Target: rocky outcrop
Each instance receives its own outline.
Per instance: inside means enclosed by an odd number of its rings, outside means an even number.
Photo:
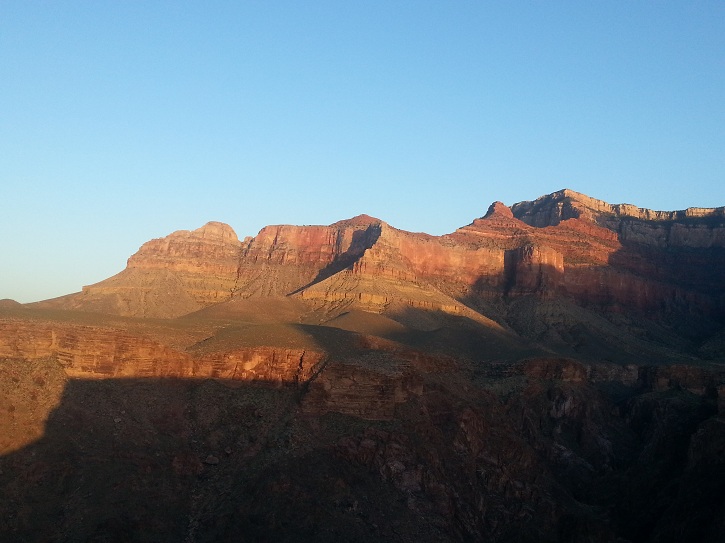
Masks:
[[[537,227],[555,226],[569,219],[579,219],[598,224],[618,233],[620,240],[624,242],[640,243],[660,247],[725,247],[725,207],[709,208],[690,208],[679,211],[655,211],[628,204],[610,204],[567,189],[531,201],[518,203],[512,206],[512,214],[527,224]]]
[[[228,225],[217,222],[210,222],[195,231],[177,231],[164,238],[154,239],[144,244],[128,261],[128,269],[170,269],[176,271],[201,275],[226,277],[235,269],[241,247],[241,243],[233,229]]]
[[[80,293],[36,304],[40,307],[61,307],[65,309],[79,309],[127,316],[171,318],[197,310],[205,306],[227,299],[234,286],[242,245],[231,226],[216,222],[211,222],[194,231],[177,231],[164,238],[154,239],[144,244],[128,261],[126,269],[114,276],[98,283],[84,287]]]
[[[0,321],[0,358],[30,361],[53,358],[60,363],[68,377],[90,379],[155,377],[200,379],[209,378],[233,381],[300,384],[308,381],[326,358],[324,351],[301,348],[259,345],[222,349],[202,350],[196,349],[180,350],[145,336],[117,328],[15,320]]]
[[[232,295],[238,297],[288,295],[351,267],[378,239],[383,224],[378,220],[367,216],[360,216],[346,221],[342,221],[329,226],[271,226],[263,228],[256,237],[252,239],[242,253],[237,270]]]
[[[397,406],[404,404],[412,395],[421,394],[423,389],[422,381],[406,364],[396,357],[382,352],[373,351],[354,358],[328,364],[324,372],[312,382],[303,404],[303,408],[306,413],[318,416],[331,412],[354,416],[369,420],[393,420]]]
[[[725,312],[721,293],[725,285],[725,208],[700,208],[669,212],[653,211],[625,204],[612,205],[566,189],[538,199],[513,205],[512,215],[535,229],[534,235],[563,255],[564,272],[558,285],[559,292],[584,305],[592,304],[615,311],[636,311],[674,322],[682,322],[697,315],[710,319],[721,319]],[[701,322],[697,326],[708,327]]]
[[[193,377],[208,377],[220,379],[250,382],[256,381],[277,384],[303,384],[310,380],[321,367],[326,358],[325,352],[300,349],[261,346],[235,349],[235,350],[202,355],[195,360]]]
[[[67,375],[71,377],[97,378],[138,376],[155,377],[192,375],[192,365],[190,357],[147,338],[134,336],[121,330],[98,327],[45,323],[0,321],[0,357],[27,360],[56,358],[64,368]]]
[[[569,189],[563,189],[556,192],[542,196],[533,201],[520,202],[512,206],[512,214],[527,223],[540,227],[554,225],[564,220],[572,218],[582,218],[594,220],[601,215],[611,215],[619,217],[630,217],[642,220],[655,221],[671,221],[692,218],[721,217],[725,218],[725,206],[714,208],[690,208],[680,211],[655,211],[628,204],[611,204],[585,195]]]

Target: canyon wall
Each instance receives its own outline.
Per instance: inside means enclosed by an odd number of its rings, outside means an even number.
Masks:
[[[696,317],[718,321],[725,317],[725,208],[701,208],[672,212],[652,211],[623,204],[612,205],[566,189],[529,202],[516,203],[510,208],[496,201],[482,217],[446,236],[404,232],[366,214],[326,226],[267,226],[257,236],[240,241],[229,226],[212,222],[195,231],[181,231],[147,243],[129,259],[127,268],[118,275],[84,289],[81,293],[46,302],[46,306],[78,309],[144,317],[176,317],[231,298],[251,298],[295,295],[328,312],[352,305],[379,313],[394,303],[460,314],[470,305],[481,307],[491,300],[507,300],[529,295],[550,299],[560,297],[597,310],[637,313],[676,322]]]

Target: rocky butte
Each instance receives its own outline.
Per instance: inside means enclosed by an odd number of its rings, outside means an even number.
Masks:
[[[32,304],[0,303],[0,541],[495,541],[606,542],[723,541],[725,518],[725,207],[662,212],[603,202],[567,189],[509,207],[498,201],[469,224],[441,237],[403,231],[366,214],[325,226],[269,226],[241,241],[230,226],[215,222],[145,243],[120,273],[71,295]]]

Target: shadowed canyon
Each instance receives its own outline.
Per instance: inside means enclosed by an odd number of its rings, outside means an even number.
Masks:
[[[603,202],[567,189],[509,207],[497,201],[469,224],[443,236],[406,232],[365,214],[326,226],[266,226],[256,236],[240,239],[229,225],[215,222],[146,242],[117,275],[63,297],[30,304],[0,300],[0,540],[9,542],[82,541],[206,542],[267,541],[720,542],[725,534],[725,207],[663,212]]]

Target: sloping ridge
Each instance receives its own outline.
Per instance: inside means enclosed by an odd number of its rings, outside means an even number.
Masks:
[[[157,238],[143,244],[139,250],[129,258],[125,269],[117,274],[96,284],[85,286],[81,292],[30,305],[38,307],[84,310],[132,317],[173,318],[199,309],[227,298],[232,287],[242,245],[233,229],[228,225],[217,222],[210,222],[200,228],[192,231],[181,230],[162,238]]]
[[[328,319],[352,309],[392,315],[400,319],[407,308],[441,312],[453,315],[463,315],[491,326],[499,327],[492,321],[484,317],[442,291],[429,281],[427,271],[415,259],[425,255],[427,246],[432,246],[431,254],[442,248],[439,238],[397,230],[382,222],[374,238],[348,265],[331,267],[323,271],[318,279],[291,294],[304,300],[320,310]]]

